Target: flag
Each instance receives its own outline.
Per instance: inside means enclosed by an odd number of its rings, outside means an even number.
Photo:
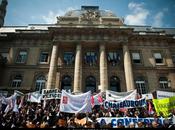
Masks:
[[[60,105],[60,112],[75,113],[75,114],[77,113],[81,113],[92,112],[91,101],[91,92],[89,91],[85,93],[81,94],[73,95],[69,93],[64,90],[62,90]]]
[[[13,95],[5,99],[5,102],[7,105],[4,112],[6,113],[14,108],[15,104],[16,96],[14,93]]]
[[[14,103],[13,112],[17,112],[18,114],[19,111],[17,103],[17,99],[15,99]]]
[[[23,93],[19,91],[15,90],[14,92],[14,96],[24,96],[24,93]]]
[[[24,96],[22,96],[20,100],[19,108],[21,108],[23,106],[24,100]]]
[[[150,101],[149,103],[148,101],[148,113],[149,115],[154,113],[153,108]]]
[[[103,101],[102,97],[102,93],[97,93],[99,94],[93,95],[91,97],[91,103],[92,107],[96,105],[102,105]]]
[[[171,112],[174,108],[175,110],[175,96],[172,96],[174,97],[159,99],[153,99],[153,102],[155,110],[158,116],[163,114],[164,117],[169,117],[167,116],[171,115]]]
[[[35,91],[37,92],[28,93],[28,97],[27,101],[32,102],[40,103],[42,98],[42,94],[39,93],[39,91]]]

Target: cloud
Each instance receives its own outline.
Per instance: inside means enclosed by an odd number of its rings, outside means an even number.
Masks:
[[[164,13],[162,12],[158,12],[154,17],[154,19],[153,26],[158,27],[162,27],[163,25],[163,21]]]
[[[70,7],[64,10],[59,10],[55,11],[55,12],[51,10],[52,11],[49,11],[47,15],[42,15],[42,20],[46,23],[52,24],[57,22],[57,21],[56,17],[61,16],[62,16],[68,11],[76,9],[72,7]]]
[[[132,2],[128,4],[129,11],[130,10],[131,10],[131,14],[126,15],[125,19],[125,23],[129,25],[146,25],[146,21],[149,14],[150,13],[149,10],[145,9],[144,7],[144,3],[136,3]]]

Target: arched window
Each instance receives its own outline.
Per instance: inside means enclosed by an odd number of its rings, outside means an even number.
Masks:
[[[142,94],[146,94],[147,92],[145,81],[144,77],[137,77],[135,82],[136,84],[137,93]]]
[[[114,76],[113,75],[110,79],[110,88],[109,89],[113,91],[120,92],[121,92],[120,83],[120,79],[118,77]]]
[[[46,80],[45,76],[41,75],[42,76],[38,76],[36,79],[35,86],[35,91],[40,91],[41,93],[42,89],[44,89],[45,88]]]
[[[85,91],[88,92],[86,91],[90,91],[93,92],[91,93],[96,92],[96,81],[95,77],[91,76],[89,76],[86,78],[86,82],[85,80],[86,84]]]
[[[165,77],[161,77],[160,76],[159,81],[160,88],[164,89],[168,88],[168,79]]]
[[[68,90],[72,90],[72,78],[70,76],[66,75],[67,76],[63,76],[61,84],[61,89]]]
[[[19,73],[18,75],[15,75],[12,80],[11,87],[17,88],[21,86],[22,81],[22,77]]]

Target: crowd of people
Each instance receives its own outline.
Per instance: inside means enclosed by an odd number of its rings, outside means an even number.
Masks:
[[[75,114],[60,112],[59,110],[60,104],[60,100],[58,99],[50,99],[52,100],[47,100],[45,106],[43,101],[40,103],[33,103],[29,102],[26,100],[24,100],[23,105],[20,107],[18,112],[15,112],[12,110],[5,112],[7,105],[3,104],[2,105],[0,109],[0,128],[111,128],[113,127],[111,123],[102,122],[98,122],[97,119],[101,117],[137,117],[142,118],[153,117],[155,120],[148,124],[144,124],[146,123],[140,121],[140,122],[136,123],[132,122],[127,126],[126,126],[119,122],[116,126],[115,128],[175,128],[175,126],[170,119],[165,119],[163,124],[158,124],[160,123],[156,120],[162,116],[157,116],[155,109],[153,113],[148,113],[148,105],[144,107],[140,108],[118,109],[120,110],[108,109],[104,109],[103,103],[102,105],[96,105],[92,108],[92,112],[90,113],[79,113]],[[172,109],[172,114],[169,118],[175,116],[175,108],[173,111]],[[150,99],[148,102],[153,103]]]

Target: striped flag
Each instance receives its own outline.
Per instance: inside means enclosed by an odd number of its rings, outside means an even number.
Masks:
[[[102,94],[103,93],[98,93],[98,94],[91,96],[91,104],[93,108],[95,105],[101,105],[103,103]]]

